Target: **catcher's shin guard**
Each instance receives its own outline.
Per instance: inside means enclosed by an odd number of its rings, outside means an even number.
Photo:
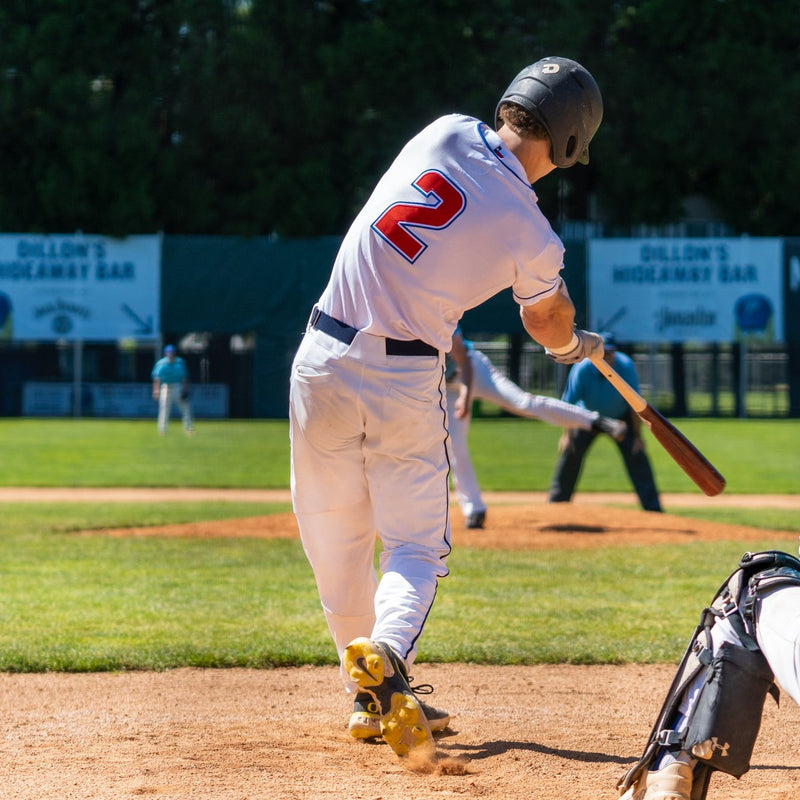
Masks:
[[[706,668],[704,681],[690,715],[687,729],[683,735],[682,749],[690,751],[696,758],[714,769],[739,777],[749,770],[750,759],[759,730],[766,695],[773,684],[773,674],[763,655],[729,643],[724,643]]]
[[[623,794],[651,769],[664,749],[677,753],[681,751],[689,753],[697,760],[690,800],[704,800],[713,771],[717,770],[739,777],[749,769],[749,762],[760,725],[766,694],[771,692],[777,701],[779,695],[772,672],[756,641],[755,605],[758,595],[782,583],[800,584],[800,560],[779,551],[768,551],[761,553],[746,553],[740,561],[739,566],[719,588],[709,608],[705,609],[678,668],[641,759],[623,777],[618,788]],[[685,690],[702,674],[706,675],[686,724],[675,730],[675,723]],[[719,618],[729,619],[741,644],[724,643],[714,654],[710,630]]]

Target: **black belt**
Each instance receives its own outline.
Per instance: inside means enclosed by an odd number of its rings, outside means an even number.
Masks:
[[[319,309],[315,307],[312,312],[309,322],[310,326],[348,345],[352,343],[358,330],[337,320]],[[439,352],[436,348],[420,340],[399,340],[386,337],[385,342],[385,351],[387,355],[398,356],[438,356]]]

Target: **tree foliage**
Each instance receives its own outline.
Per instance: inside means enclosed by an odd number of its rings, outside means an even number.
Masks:
[[[66,232],[78,229],[118,235],[149,232],[300,236],[342,233],[384,169],[409,137],[440,114],[459,111],[490,120],[500,93],[520,68],[547,54],[569,55],[591,68],[604,92],[605,120],[592,147],[592,164],[551,175],[536,186],[546,211],[555,220],[587,218],[590,196],[610,224],[673,222],[683,217],[686,198],[699,197],[735,230],[752,234],[796,234],[793,198],[800,187],[800,156],[794,121],[800,95],[797,4],[740,0],[555,0],[548,4],[501,0],[155,0],[5,0],[0,15],[0,230]]]
[[[800,54],[796,42],[800,5],[769,0],[757,5],[744,0],[642,0],[620,9],[611,27],[604,54],[601,81],[607,100],[597,191],[611,218],[617,221],[663,223],[681,218],[686,197],[699,197],[710,203],[725,222],[740,232],[765,235],[796,235],[798,227],[791,197],[795,195],[800,177],[800,155],[795,122],[800,95]]]

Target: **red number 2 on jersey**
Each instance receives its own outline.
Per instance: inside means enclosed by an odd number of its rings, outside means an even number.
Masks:
[[[370,226],[410,262],[415,262],[428,245],[408,229],[415,228],[441,229],[447,227],[466,208],[466,196],[452,181],[443,174],[435,170],[423,172],[411,185],[427,198],[434,197],[435,205],[407,203],[400,202],[393,204]]]

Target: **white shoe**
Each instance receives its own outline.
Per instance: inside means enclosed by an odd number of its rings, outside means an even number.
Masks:
[[[684,762],[676,761],[656,771],[646,771],[638,781],[629,788],[618,800],[690,800],[692,786],[693,768]]]

